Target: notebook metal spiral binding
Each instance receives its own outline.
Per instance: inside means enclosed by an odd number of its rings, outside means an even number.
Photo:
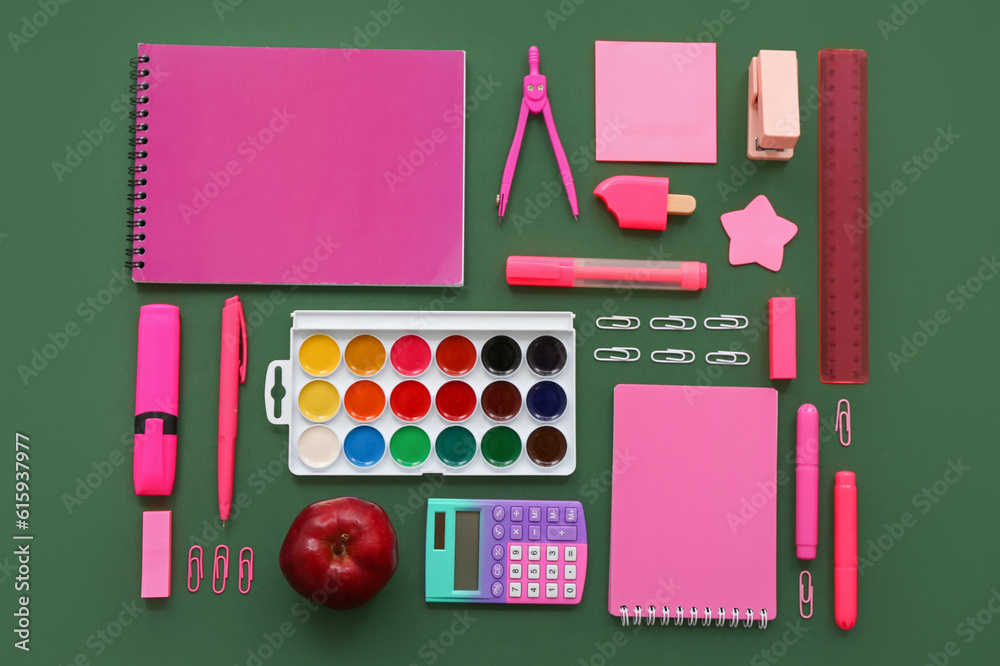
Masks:
[[[716,627],[721,627],[725,624],[727,617],[727,611],[720,606],[714,614],[712,609],[706,606],[700,614],[698,608],[692,607],[686,611],[683,607],[678,606],[672,618],[669,606],[662,606],[660,621],[660,626],[669,625],[672,619],[674,626],[683,626],[687,615],[687,626],[694,626],[700,622],[701,626],[712,626],[714,616],[714,623]],[[657,614],[656,606],[651,605],[644,611],[640,605],[636,605],[632,611],[625,605],[621,605],[619,609],[621,616],[622,627],[627,627],[631,625],[640,626],[645,616],[645,622],[647,626],[654,624]],[[760,611],[758,618],[752,609],[745,609],[745,615],[740,613],[740,609],[734,607],[729,614],[729,628],[735,628],[742,622],[744,628],[750,628],[755,621],[760,629],[766,629],[768,620],[766,608]]]
[[[148,117],[148,110],[138,108],[150,102],[148,96],[143,93],[149,89],[149,83],[140,80],[150,75],[149,69],[141,66],[149,62],[149,55],[143,55],[131,59],[131,77],[136,82],[130,85],[130,91],[134,96],[131,101],[135,108],[128,116],[135,122],[129,127],[133,136],[128,140],[132,149],[129,153],[129,158],[134,164],[127,169],[132,178],[127,182],[132,189],[128,196],[130,204],[126,211],[129,217],[127,224],[131,229],[131,233],[127,234],[126,238],[130,245],[126,250],[126,255],[131,258],[125,262],[126,269],[144,268],[144,260],[134,258],[145,253],[145,247],[136,244],[145,240],[146,236],[144,231],[136,231],[146,226],[146,220],[140,216],[146,212],[145,204],[137,203],[146,199],[146,191],[138,189],[147,185],[146,172],[148,166],[136,162],[147,157],[148,153],[143,147],[149,141],[143,133],[147,131],[149,126],[142,119]]]

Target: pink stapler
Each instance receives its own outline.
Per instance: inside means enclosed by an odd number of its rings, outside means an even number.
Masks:
[[[576,194],[569,163],[564,150],[559,139],[548,98],[546,76],[539,74],[539,53],[537,47],[531,46],[528,53],[529,75],[524,78],[522,102],[516,130],[512,145],[508,155],[503,174],[500,193],[496,199],[499,219],[501,223],[505,213],[515,169],[528,115],[541,113],[544,117],[567,196],[575,219],[579,214]]]

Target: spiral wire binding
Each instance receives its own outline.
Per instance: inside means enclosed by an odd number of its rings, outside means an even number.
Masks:
[[[131,59],[131,77],[136,82],[130,85],[130,92],[135,96],[131,103],[137,108],[129,113],[129,118],[136,122],[129,128],[133,135],[128,141],[132,149],[129,153],[129,158],[134,164],[128,170],[131,178],[128,182],[133,191],[127,196],[130,202],[127,212],[129,219],[126,224],[131,228],[131,233],[127,234],[126,238],[130,245],[126,250],[126,255],[131,258],[125,262],[126,269],[142,269],[146,263],[141,259],[134,259],[138,255],[144,255],[145,247],[136,244],[146,240],[145,232],[136,230],[145,228],[146,220],[140,216],[146,212],[145,204],[137,203],[146,199],[146,191],[137,189],[147,185],[146,173],[148,165],[135,163],[148,156],[148,152],[143,148],[148,142],[146,135],[140,135],[148,130],[148,124],[141,119],[148,117],[148,110],[138,108],[150,102],[148,96],[143,93],[149,89],[149,83],[139,80],[150,75],[149,69],[140,66],[149,62],[149,55],[142,55]]]
[[[674,626],[694,626],[699,624],[704,627],[712,626],[721,627],[725,625],[728,616],[730,629],[742,624],[746,628],[752,627],[756,621],[758,629],[766,629],[768,625],[767,609],[760,610],[759,617],[752,609],[746,609],[741,613],[739,608],[733,607],[730,614],[721,606],[716,612],[708,606],[701,611],[693,606],[687,609],[678,605],[672,618],[669,606],[663,606],[660,612],[660,626],[669,626],[672,622]],[[648,627],[656,622],[657,608],[651,604],[645,611],[639,604],[630,609],[625,605],[620,605],[619,610],[623,627],[643,625],[643,619]]]

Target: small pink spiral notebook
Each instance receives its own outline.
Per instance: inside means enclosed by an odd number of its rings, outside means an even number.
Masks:
[[[381,285],[462,285],[463,277],[465,54],[461,51],[374,50],[192,46],[139,43],[135,79],[137,119],[129,262],[135,282]]]
[[[614,397],[614,450],[611,517],[609,612],[630,622],[679,622],[732,626],[764,623],[776,619],[777,392],[771,388],[617,385]]]

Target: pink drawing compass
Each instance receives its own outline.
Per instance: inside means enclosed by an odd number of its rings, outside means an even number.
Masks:
[[[548,98],[546,76],[539,74],[539,53],[537,47],[531,46],[528,53],[529,75],[524,78],[523,95],[518,122],[512,145],[504,169],[500,192],[497,196],[498,216],[501,224],[505,212],[528,115],[541,113],[544,117],[557,162],[574,218],[578,217],[578,204],[570,166],[558,135]]]

